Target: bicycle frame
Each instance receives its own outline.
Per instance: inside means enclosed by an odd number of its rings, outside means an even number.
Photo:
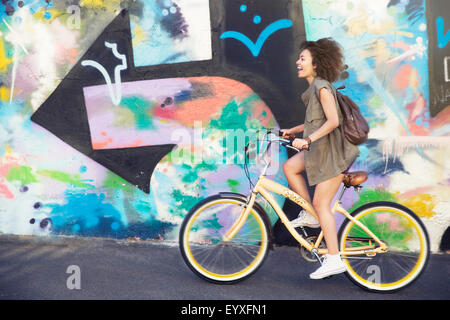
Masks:
[[[316,242],[312,245],[295,230],[291,225],[286,215],[282,209],[272,196],[269,191],[276,193],[294,202],[302,207],[308,212],[317,218],[318,217],[313,207],[297,193],[282,185],[265,177],[264,172],[259,178],[248,199],[247,203],[239,217],[227,232],[223,235],[223,241],[230,241],[244,224],[255,202],[258,194],[268,201],[289,232],[301,246],[305,247],[308,251],[317,250],[316,253],[322,255],[328,253],[328,249],[318,248],[323,238],[323,231],[320,232]],[[369,245],[352,248],[339,252],[342,256],[357,255],[366,255],[370,256],[387,251],[387,246],[361,222],[353,218],[341,205],[340,198],[333,204],[332,213],[339,212],[352,221],[368,234],[375,243],[369,243]],[[375,247],[377,243],[380,247]]]

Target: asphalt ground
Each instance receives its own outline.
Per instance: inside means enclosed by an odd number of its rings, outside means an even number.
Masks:
[[[298,248],[286,246],[275,247],[262,266],[252,277],[233,285],[219,285],[204,281],[191,272],[182,259],[177,245],[161,243],[156,241],[137,241],[88,238],[54,237],[30,237],[1,235],[0,240],[0,300],[173,300],[198,301],[203,300],[252,301],[293,300],[448,300],[450,296],[450,254],[431,254],[426,270],[417,281],[403,290],[390,294],[372,293],[356,286],[343,273],[324,280],[310,280],[307,276],[319,266],[315,263],[307,262],[301,258]],[[73,278],[76,273],[79,277]]]

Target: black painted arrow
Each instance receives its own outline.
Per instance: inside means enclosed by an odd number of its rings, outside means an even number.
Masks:
[[[208,61],[204,61],[134,68],[129,16],[126,8],[110,23],[82,57],[73,67],[55,90],[31,117],[32,121],[43,127],[65,142],[145,192],[150,193],[150,180],[154,169],[160,160],[174,148],[175,144],[115,149],[93,150],[83,92],[84,87],[105,84],[105,80],[101,73],[94,68],[81,66],[81,61],[88,60],[100,61],[108,72],[114,69],[119,62],[110,49],[105,48],[105,42],[116,43],[118,52],[126,54],[128,68],[121,72],[122,82],[178,77],[207,76],[221,76],[237,80],[250,86],[271,109],[280,126],[287,127],[295,119],[301,120],[301,113],[293,106],[301,104],[300,99],[292,102],[292,97],[296,97],[297,87],[295,90],[287,88],[296,71],[294,63],[296,52],[290,52],[281,48],[267,52],[256,59],[244,50],[242,59],[238,59],[234,56],[241,44],[233,42],[224,43],[219,38],[226,26],[214,24],[224,20],[219,18],[224,12],[213,0],[210,4],[211,12],[213,58]],[[294,37],[292,30],[279,31],[277,44],[288,43],[294,38],[298,41],[298,36]],[[299,15],[299,22],[294,21],[294,25],[300,25],[303,29],[303,18]],[[232,24],[233,15],[226,16],[227,25]],[[265,74],[263,70],[275,70],[271,75]],[[255,36],[260,32],[255,30]],[[264,46],[270,48],[269,44]]]
[[[128,148],[101,150],[93,150],[83,92],[83,87],[99,84],[104,84],[104,79],[100,72],[92,68],[81,66],[81,61],[86,60],[100,61],[106,70],[113,70],[118,61],[105,46],[105,41],[117,43],[118,52],[126,52],[128,66],[133,66],[132,60],[131,37],[128,11],[123,10],[106,28],[89,49],[70,71],[55,90],[32,116],[31,120],[48,130],[65,142],[145,192],[150,193],[150,178],[155,167],[164,156],[174,148],[175,144]],[[132,68],[128,68],[122,72],[122,79],[128,79],[133,78],[130,74]]]

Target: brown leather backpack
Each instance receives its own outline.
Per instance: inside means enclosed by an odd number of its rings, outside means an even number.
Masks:
[[[340,125],[342,136],[345,137],[350,142],[355,145],[361,144],[367,140],[368,136],[369,129],[369,125],[360,112],[359,108],[348,96],[344,95],[338,91],[336,91],[337,98],[343,117],[343,122],[341,126]],[[341,86],[336,90],[341,90],[345,88],[345,86]]]

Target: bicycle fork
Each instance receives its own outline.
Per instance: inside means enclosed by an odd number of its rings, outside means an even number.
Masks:
[[[222,236],[222,240],[226,242],[230,241],[236,234],[238,232],[245,222],[250,212],[250,211],[253,207],[256,197],[256,192],[252,191],[252,194],[251,194],[249,199],[245,205],[244,206],[243,211],[239,216],[239,217],[233,224],[229,230]]]

